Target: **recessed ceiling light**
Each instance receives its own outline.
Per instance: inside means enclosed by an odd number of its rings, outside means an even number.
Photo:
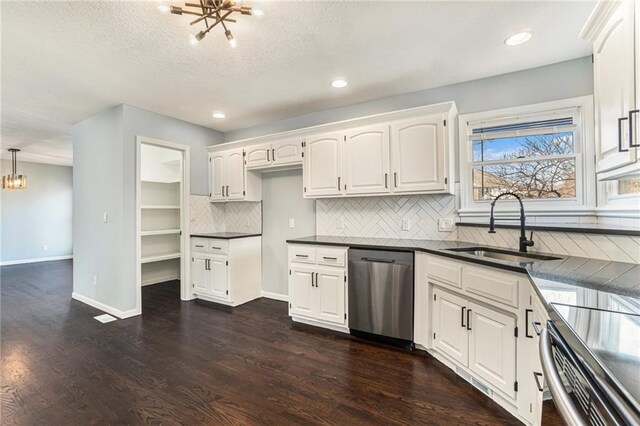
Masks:
[[[348,84],[348,82],[346,80],[342,79],[336,79],[338,80],[334,80],[331,84],[332,87],[337,88],[343,88],[347,86]]]
[[[532,33],[528,31],[524,31],[512,35],[505,39],[504,43],[509,46],[515,46],[520,45],[527,42],[528,41],[532,38]]]
[[[162,13],[167,14],[170,12],[170,7],[166,5],[162,4],[161,4],[157,6],[159,11]]]
[[[227,116],[222,112],[215,112],[212,114],[213,118],[218,119],[223,119]]]

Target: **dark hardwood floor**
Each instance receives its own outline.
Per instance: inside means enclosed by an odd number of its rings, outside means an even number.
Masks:
[[[70,299],[72,281],[71,260],[1,267],[1,406],[2,425],[141,424],[457,424],[520,424],[515,418],[434,359],[423,353],[410,353],[362,342],[346,336],[292,323],[288,317],[286,303],[263,299],[232,309],[202,302],[180,302],[178,282],[172,282],[145,287],[143,291],[143,316],[101,325],[92,317],[102,312]],[[560,424],[556,414],[549,409],[546,424]]]

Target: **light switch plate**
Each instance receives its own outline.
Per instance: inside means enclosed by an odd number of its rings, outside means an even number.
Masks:
[[[403,231],[407,231],[410,230],[410,219],[406,218],[403,218],[402,221],[402,229]]]
[[[342,217],[341,216],[338,220],[337,229],[344,229],[344,218]]]
[[[289,218],[289,228],[294,228],[295,226],[295,222],[294,218]]]
[[[107,223],[108,221],[108,214],[109,213],[105,212],[103,214],[103,223]]]
[[[438,221],[438,227],[439,231],[444,232],[449,232],[453,230],[453,219],[451,218],[439,218]]]

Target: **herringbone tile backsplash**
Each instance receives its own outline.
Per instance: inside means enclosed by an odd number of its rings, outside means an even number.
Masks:
[[[190,195],[190,217],[191,233],[235,232],[262,233],[262,203],[258,202],[210,203],[208,196]]]
[[[534,245],[529,251],[555,254],[632,263],[640,263],[640,237],[620,235],[572,233],[563,232],[534,231],[533,237]],[[465,227],[459,226],[457,230],[459,240],[484,245],[516,249],[518,248],[519,229],[513,229],[497,228],[495,234],[489,234],[486,227]]]
[[[321,235],[394,238],[442,240],[449,239],[456,239],[456,232],[438,232],[438,218],[450,218],[455,220],[455,197],[451,195],[412,195],[410,196],[397,196],[320,199],[316,201],[316,234]],[[402,230],[402,219],[410,219],[410,229],[406,231]]]

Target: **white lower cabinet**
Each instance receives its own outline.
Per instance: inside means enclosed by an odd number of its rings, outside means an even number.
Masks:
[[[434,347],[464,367],[468,368],[482,379],[510,397],[515,397],[514,387],[516,374],[515,367],[516,343],[514,331],[516,326],[516,319],[500,313],[443,290],[435,287],[433,291],[434,296],[433,305],[433,319]]]
[[[467,308],[469,312],[467,328],[469,332],[469,361],[468,365],[471,371],[510,397],[515,398],[516,394],[514,385],[516,381],[516,338],[514,332],[516,328],[516,319],[474,303],[470,302]]]
[[[434,347],[441,351],[452,359],[466,366],[468,362],[468,352],[469,344],[468,333],[464,321],[465,321],[467,301],[460,297],[439,289],[434,288],[433,292],[434,296],[433,307],[433,321]]]
[[[191,275],[193,295],[198,298],[232,306],[236,306],[261,297],[261,237],[240,238],[229,240],[192,237]]]
[[[347,319],[347,272],[345,263],[341,260],[346,259],[346,248],[339,247],[333,248],[296,245],[289,245],[289,283],[290,315],[294,321],[303,322],[340,331],[348,332]],[[328,263],[327,259],[334,260],[333,266],[324,266]]]

